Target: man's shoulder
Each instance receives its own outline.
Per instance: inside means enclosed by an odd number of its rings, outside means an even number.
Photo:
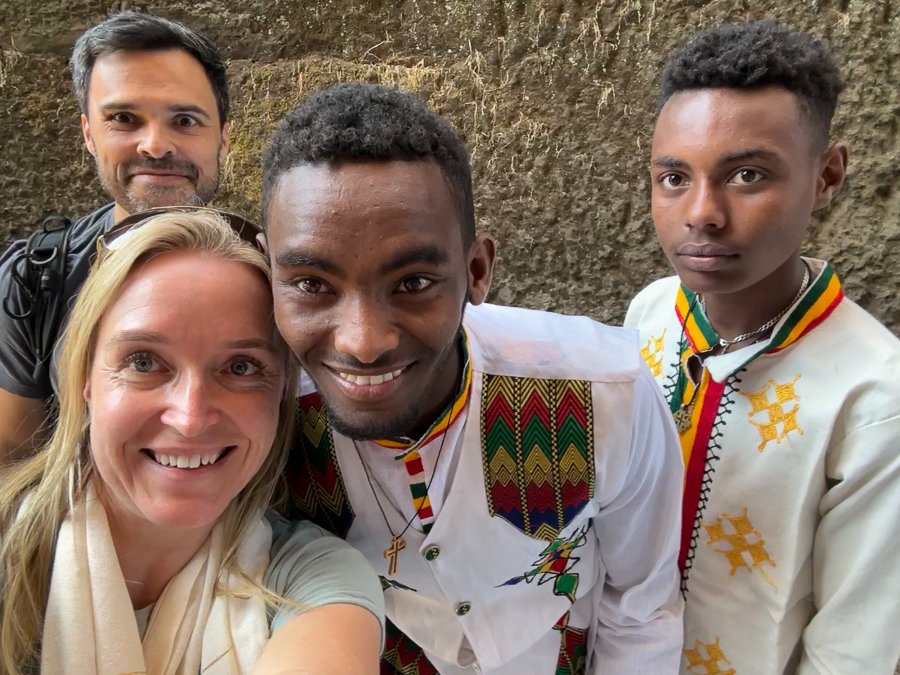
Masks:
[[[52,375],[45,366],[47,356],[41,356],[35,345],[50,349],[58,336],[58,330],[65,322],[70,306],[70,299],[75,295],[87,276],[91,259],[100,233],[113,224],[114,204],[108,204],[72,222],[66,230],[64,240],[66,253],[63,284],[50,297],[59,297],[57,304],[43,304],[35,312],[31,303],[35,275],[25,274],[25,262],[29,249],[28,237],[14,242],[0,257],[0,296],[5,304],[0,314],[0,388],[20,396],[31,398],[48,398],[53,394]],[[52,238],[45,235],[37,243],[42,247],[53,247],[59,252],[63,237]],[[57,325],[57,333],[47,332],[42,326]],[[51,370],[55,365],[51,359]]]
[[[463,323],[468,337],[473,370],[490,374],[545,379],[572,379],[594,381],[633,381],[637,376],[640,362],[636,334],[632,330],[606,325],[584,316],[573,316],[544,311],[487,304],[467,307]]]
[[[673,309],[678,290],[680,286],[680,280],[678,276],[669,276],[652,282],[637,293],[629,305],[624,323],[625,326],[640,330],[647,322],[658,323]]]
[[[822,327],[840,334],[844,338],[848,338],[852,335],[854,341],[863,344],[866,348],[893,354],[900,354],[900,339],[895,335],[873,315],[853,300],[845,296],[836,309],[833,322],[823,322]]]
[[[855,382],[879,383],[880,387],[888,387],[900,401],[900,340],[877,319],[851,299],[844,297],[831,315],[801,340],[798,346],[811,355],[829,354],[829,360],[838,361],[844,366],[839,369],[848,384]]]
[[[75,251],[89,243],[92,249],[97,237],[112,225],[114,220],[114,202],[101,207],[96,210],[73,221],[68,225],[67,242],[70,256]],[[0,268],[8,267],[20,252],[24,251],[30,235],[11,243],[0,258]],[[3,269],[2,274],[7,273]]]
[[[96,210],[73,221],[71,225],[70,237],[70,241],[74,243],[80,243],[89,241],[92,249],[97,238],[114,224],[114,202],[101,207]]]

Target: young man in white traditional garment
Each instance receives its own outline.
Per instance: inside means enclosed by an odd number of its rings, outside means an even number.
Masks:
[[[822,41],[767,21],[706,29],[671,55],[663,75],[651,157],[653,219],[659,241],[678,276],[653,282],[632,301],[625,324],[641,330],[644,357],[665,392],[680,433],[685,469],[680,561],[686,609],[683,673],[843,673],[891,674],[900,654],[900,565],[900,341],[844,294],[832,265],[799,252],[813,212],[827,205],[843,183],[848,154],[845,143],[830,140],[830,124],[843,83],[833,57]]]
[[[305,515],[323,523],[361,550],[381,575],[390,621],[382,673],[521,675],[675,673],[682,643],[676,557],[682,470],[674,426],[658,388],[641,360],[635,334],[583,318],[483,304],[490,285],[495,243],[487,234],[476,234],[469,156],[454,129],[409,92],[352,82],[314,94],[282,121],[264,156],[263,204],[278,327],[309,377],[300,390],[301,434],[290,460],[293,515]]]

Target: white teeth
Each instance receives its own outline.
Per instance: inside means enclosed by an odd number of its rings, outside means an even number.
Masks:
[[[376,385],[391,381],[400,375],[403,371],[403,368],[390,372],[371,376],[361,375],[355,375],[338,371],[338,374],[340,378],[353,384],[368,386]]]
[[[182,469],[194,469],[215,463],[220,458],[224,451],[205,455],[177,456],[150,452],[156,462],[163,466]]]

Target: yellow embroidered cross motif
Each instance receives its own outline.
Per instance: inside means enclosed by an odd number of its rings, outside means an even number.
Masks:
[[[700,675],[736,675],[736,671],[730,667],[730,662],[725,656],[719,644],[718,635],[714,643],[708,644],[697,640],[693,649],[683,650],[688,663],[688,672]],[[724,663],[720,666],[720,662]]]
[[[640,348],[640,354],[654,377],[658,377],[662,372],[663,348],[666,329],[657,337],[652,337],[648,339],[646,345]]]
[[[740,515],[723,514],[718,517],[715,522],[702,524],[709,537],[706,543],[715,551],[723,555],[730,563],[729,575],[734,576],[738,568],[745,568],[752,573],[756,569],[769,584],[775,587],[774,583],[762,567],[764,565],[777,565],[765,548],[765,541],[749,520],[746,506]],[[724,544],[724,546],[715,546],[715,544]]]
[[[748,414],[751,423],[757,427],[761,436],[761,442],[757,449],[762,452],[767,444],[772,440],[779,444],[792,431],[804,433],[797,421],[797,415],[800,397],[795,392],[794,385],[802,375],[796,374],[792,381],[785,383],[779,383],[771,378],[763,389],[742,395],[748,398],[752,409]],[[752,418],[760,413],[768,413],[768,422],[758,422]],[[769,390],[774,390],[775,400],[770,402],[769,395]],[[785,410],[784,405],[791,402],[796,402],[789,410]]]

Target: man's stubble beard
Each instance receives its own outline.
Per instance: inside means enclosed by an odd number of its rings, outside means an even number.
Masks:
[[[434,389],[434,380],[425,388],[421,395],[412,399],[410,407],[402,414],[385,421],[382,425],[371,425],[364,429],[339,416],[329,403],[326,397],[319,388],[331,427],[341,435],[360,441],[406,437],[411,430],[415,428]],[[467,292],[458,324],[453,338],[446,349],[435,358],[434,363],[441,363],[450,358],[454,349],[461,349],[459,341],[462,328],[462,317],[468,303],[469,297]],[[451,397],[451,401],[457,392],[458,382],[456,382]],[[464,366],[461,353],[460,365]],[[432,422],[438,419],[439,413]]]
[[[101,168],[99,159],[95,157],[96,170],[103,189],[109,197],[129,214],[137,213],[151,208],[163,206],[205,206],[215,195],[220,184],[221,168],[221,144],[217,150],[215,173],[207,180],[203,180],[198,169],[195,168],[198,178],[190,181],[190,186],[183,188],[173,188],[158,186],[149,186],[141,190],[139,195],[133,187],[131,180],[124,184],[117,181],[110,181],[107,174]]]

